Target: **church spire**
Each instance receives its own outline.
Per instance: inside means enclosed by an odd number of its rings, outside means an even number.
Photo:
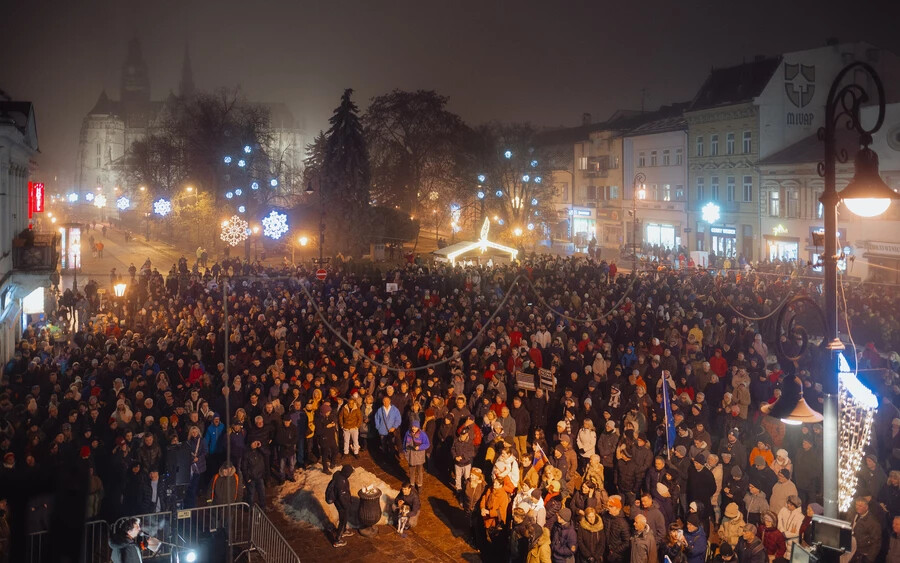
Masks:
[[[122,68],[121,87],[121,100],[124,102],[146,102],[150,100],[150,83],[146,64],[143,59],[139,40],[133,37],[129,42],[127,56]]]
[[[195,92],[195,87],[194,83],[189,50],[189,47],[186,41],[185,45],[181,76],[179,87],[179,96],[183,98],[192,96]]]

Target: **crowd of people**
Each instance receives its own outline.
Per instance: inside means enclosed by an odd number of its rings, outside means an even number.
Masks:
[[[809,545],[811,515],[822,512],[822,431],[818,426],[787,427],[770,413],[780,396],[802,389],[807,402],[820,409],[823,395],[812,352],[792,361],[799,344],[775,327],[770,313],[791,293],[805,292],[817,299],[818,284],[804,278],[771,272],[666,270],[620,275],[613,264],[593,259],[530,256],[517,265],[466,268],[417,264],[357,271],[337,264],[323,283],[302,267],[250,264],[233,257],[207,267],[182,260],[164,275],[148,261],[132,275],[124,305],[103,311],[96,297],[68,289],[61,299],[56,323],[28,328],[3,370],[0,392],[0,511],[8,538],[46,529],[77,532],[83,522],[242,499],[266,507],[266,484],[291,479],[298,466],[328,472],[365,449],[389,463],[401,463],[410,475],[395,503],[403,533],[417,524],[426,469],[454,489],[471,523],[472,539],[489,560],[650,562],[668,556],[674,563],[716,560],[755,563],[789,557],[792,544]],[[900,393],[896,357],[880,351],[900,350],[897,318],[900,296],[877,287],[846,288],[846,318],[861,349],[856,362],[862,368],[884,368],[885,377],[875,381],[881,401],[852,514],[859,555],[872,562],[884,557],[900,535]],[[661,394],[668,394],[677,435],[669,448]],[[549,370],[553,384],[545,386],[538,370]],[[335,546],[343,546],[344,527],[333,537]]]

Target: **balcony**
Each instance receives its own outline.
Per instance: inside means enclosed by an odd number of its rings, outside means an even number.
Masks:
[[[26,231],[13,239],[12,257],[14,270],[28,272],[50,272],[55,271],[60,258],[58,249],[60,241],[59,233],[35,233]]]

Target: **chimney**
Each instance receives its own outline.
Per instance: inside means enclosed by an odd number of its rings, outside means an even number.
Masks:
[[[835,37],[828,37],[830,38],[826,38],[826,46],[836,46],[840,43],[839,38]]]
[[[585,112],[582,116],[582,124],[585,125],[590,125],[592,122],[592,114],[590,113]]]

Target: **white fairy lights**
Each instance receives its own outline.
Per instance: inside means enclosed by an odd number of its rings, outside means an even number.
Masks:
[[[838,396],[839,406],[839,478],[838,505],[841,512],[847,511],[853,501],[857,486],[857,476],[863,456],[864,449],[870,440],[874,414],[878,406],[877,397],[866,387],[862,384],[851,369],[843,354],[839,354],[839,392]]]
[[[289,228],[287,220],[287,215],[273,210],[261,220],[264,229],[263,234],[268,237],[276,240],[281,238],[281,236],[288,232]]]

